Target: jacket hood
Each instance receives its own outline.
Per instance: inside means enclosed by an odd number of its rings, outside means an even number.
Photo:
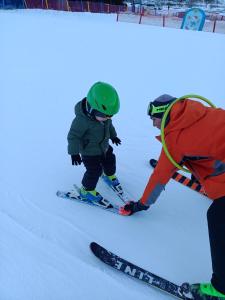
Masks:
[[[80,101],[75,105],[74,110],[76,116],[79,116],[86,117],[88,116],[84,113],[83,108],[84,103],[85,105],[85,100],[87,99],[84,99]]]
[[[169,115],[170,119],[168,124],[165,128],[165,133],[168,133],[172,131],[179,130],[186,128],[192,125],[197,122],[202,118],[204,117],[207,111],[207,107],[205,106],[201,103],[193,100],[188,99],[184,99],[186,100],[176,102],[171,110]]]

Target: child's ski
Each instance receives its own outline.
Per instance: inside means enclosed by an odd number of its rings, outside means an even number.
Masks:
[[[202,188],[201,184],[192,179],[191,179],[184,175],[182,175],[177,172],[175,172],[172,177],[174,180],[191,189],[207,197],[206,193],[205,193],[203,188]],[[150,159],[149,163],[154,169],[156,166],[158,161],[154,159]]]
[[[102,202],[95,202],[87,201],[81,198],[81,197],[79,194],[79,189],[75,184],[74,186],[75,190],[67,191],[57,191],[56,195],[59,197],[67,199],[74,200],[75,202],[79,202],[84,204],[97,207],[113,213],[120,214],[119,210],[119,206],[113,204],[108,201],[107,199],[103,198],[104,199],[100,201]]]
[[[106,177],[107,176],[102,175],[101,179],[102,179],[105,184],[106,182],[106,184],[120,199],[125,203],[129,201],[128,197],[124,191],[121,185],[122,184],[119,184],[115,186],[114,187],[111,183],[110,185]]]
[[[94,242],[90,243],[90,248],[94,255],[101,260],[101,261],[117,270],[121,271],[125,274],[137,279],[147,284],[157,288],[162,291],[167,293],[179,299],[185,300],[189,300],[193,299],[192,295],[190,292],[190,285],[187,283],[180,285],[175,284],[146,270],[136,265],[135,265],[107,250],[98,244]]]

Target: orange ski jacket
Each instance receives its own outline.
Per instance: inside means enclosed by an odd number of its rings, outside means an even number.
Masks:
[[[208,107],[194,100],[186,99],[176,103],[171,109],[169,117],[169,122],[165,129],[165,141],[169,152],[173,158],[178,164],[185,165],[199,181],[202,185],[207,195],[212,199],[216,199],[225,196],[225,110]],[[145,205],[150,205],[154,203],[169,180],[177,169],[170,161],[167,157],[163,149],[162,150],[157,165],[152,174],[147,184],[140,202]]]

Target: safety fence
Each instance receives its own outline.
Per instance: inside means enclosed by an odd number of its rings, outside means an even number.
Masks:
[[[84,1],[62,0],[0,0],[0,7],[5,8],[16,8],[39,9],[48,9],[65,11],[80,12],[106,13],[114,13],[123,12],[127,9],[127,5],[115,5],[107,3],[101,2]]]
[[[124,22],[128,22],[148,25],[165,27],[176,28],[178,29],[181,28],[182,21],[183,19],[183,15],[182,17],[171,15],[162,15],[152,14],[146,13],[144,9],[137,13],[126,12],[120,13],[117,14],[117,21]],[[221,33],[225,34],[225,21],[223,17],[215,15],[216,16],[211,16],[206,19],[202,31],[209,32],[217,33]]]
[[[135,11],[131,10],[125,5],[115,5],[102,2],[96,2],[79,0],[10,0],[0,0],[0,8],[16,8],[39,9],[48,9],[65,11],[78,12],[106,13],[117,13],[117,21],[125,22],[129,22],[149,25],[165,27],[177,28],[181,28],[183,16],[182,12],[176,14],[168,11],[168,13],[160,14],[156,10],[152,11],[148,11],[142,6],[137,7]],[[208,15],[206,19],[204,24],[203,31],[210,32],[225,33],[225,20],[223,15]]]
[[[34,8],[49,9],[60,10],[76,12],[83,12],[104,13],[113,13],[122,12],[126,10],[126,6],[124,5],[114,5],[106,3],[101,2],[83,1],[78,1],[62,0],[58,1],[54,0],[24,0],[26,9],[27,8]]]

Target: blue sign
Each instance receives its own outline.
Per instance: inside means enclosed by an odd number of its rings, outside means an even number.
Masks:
[[[193,8],[187,11],[186,11],[185,15],[184,15],[181,27],[181,29],[192,30],[201,31],[203,28],[205,21],[205,17],[206,19],[205,12],[201,9],[197,8]]]

